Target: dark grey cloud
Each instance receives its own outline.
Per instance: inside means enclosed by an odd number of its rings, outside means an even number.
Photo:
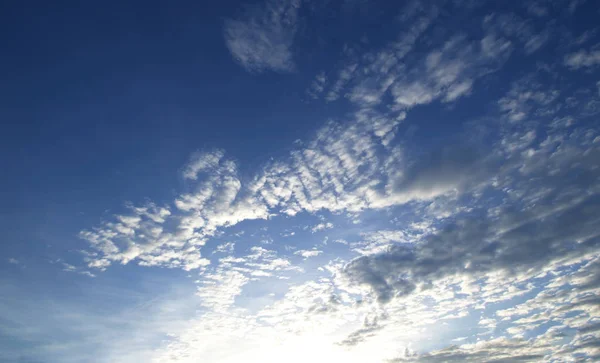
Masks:
[[[561,135],[562,140],[572,137],[573,143],[564,141],[549,147],[551,138],[541,143],[535,155],[518,161],[514,166],[517,170],[505,170],[503,178],[515,173],[526,174],[519,182],[510,182],[503,188],[508,193],[495,208],[494,213],[480,207],[461,217],[454,218],[435,234],[427,236],[413,243],[392,245],[386,252],[357,258],[344,266],[344,275],[351,281],[371,288],[380,302],[385,303],[396,297],[408,295],[422,285],[431,283],[449,276],[464,275],[479,275],[498,270],[515,275],[542,268],[556,260],[571,257],[578,257],[597,252],[600,245],[600,234],[597,227],[600,223],[600,170],[598,166],[600,155],[597,145],[588,144],[578,139],[575,132],[569,135]],[[439,175],[443,178],[469,178],[468,167],[440,168]],[[421,172],[424,180],[435,180],[436,175],[433,171]],[[454,169],[459,176],[451,176]],[[593,279],[588,282],[593,285],[597,280]],[[500,192],[489,187],[495,193]],[[448,165],[453,163],[441,162]]]
[[[519,211],[506,212],[499,220],[486,220],[485,213],[472,214],[469,219],[464,219],[454,222],[438,233],[412,245],[399,245],[391,247],[387,252],[370,256],[362,256],[352,261],[345,267],[344,272],[352,281],[370,286],[380,302],[386,302],[395,296],[403,296],[412,292],[417,284],[431,282],[447,276],[459,274],[476,274],[501,269],[516,274],[532,268],[538,269],[558,258],[585,254],[596,250],[600,244],[600,238],[594,235],[600,222],[600,196],[593,196],[571,206],[567,206],[549,215],[535,216]]]

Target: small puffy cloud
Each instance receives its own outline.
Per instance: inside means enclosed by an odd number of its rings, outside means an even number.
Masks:
[[[324,223],[320,223],[316,225],[311,228],[311,232],[313,233],[324,230],[333,228],[334,226],[332,223],[328,222]]]
[[[227,242],[217,246],[213,252],[213,254],[216,253],[232,253],[234,252],[235,244],[234,242]]]

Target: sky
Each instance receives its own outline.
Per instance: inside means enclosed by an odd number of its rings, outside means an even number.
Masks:
[[[0,89],[0,205],[0,362],[292,362],[592,362],[600,360],[600,29],[600,4],[594,0],[476,1],[472,0],[406,1],[328,0],[181,1],[25,2],[8,0],[0,5],[1,76]]]

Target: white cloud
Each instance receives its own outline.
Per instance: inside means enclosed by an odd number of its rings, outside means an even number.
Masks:
[[[363,241],[351,243],[352,250],[362,255],[369,255],[379,253],[387,250],[392,245],[400,243],[409,243],[410,240],[408,231],[398,230],[380,230],[380,231],[360,233]]]
[[[208,274],[204,276],[203,281],[197,293],[201,300],[202,305],[216,312],[225,312],[233,305],[236,296],[240,294],[244,285],[248,283],[249,278],[237,271],[219,271],[218,273]]]
[[[316,225],[311,228],[311,232],[313,233],[324,230],[333,228],[334,226],[331,222],[328,222],[324,223],[320,223]]]
[[[491,33],[486,35],[477,42],[469,41],[463,35],[455,36],[419,59],[407,61],[403,59],[410,51],[416,41],[429,26],[438,13],[432,12],[416,20],[410,30],[397,42],[392,42],[377,52],[370,53],[364,56],[361,63],[352,63],[341,70],[338,79],[325,98],[330,101],[337,99],[344,88],[348,89],[346,96],[349,100],[361,107],[370,107],[380,104],[386,95],[393,97],[397,110],[403,110],[416,106],[430,103],[437,99],[441,99],[445,102],[451,102],[470,94],[476,79],[498,69],[510,55],[512,48],[510,41]],[[541,39],[532,42],[529,48],[541,47]]]
[[[396,83],[392,89],[396,104],[402,108],[409,108],[417,105],[429,103],[440,97],[446,102],[453,101],[470,93],[473,86],[473,80],[482,76],[497,68],[510,54],[511,42],[488,35],[480,40],[479,44],[467,42],[461,35],[451,39],[438,49],[430,52],[424,60],[424,65],[415,78],[406,78]]]
[[[306,259],[311,257],[315,257],[323,253],[323,251],[317,250],[300,250],[293,253],[296,255],[297,255],[301,256]]]
[[[224,152],[221,150],[217,150],[212,152],[197,152],[193,154],[185,168],[183,172],[183,177],[186,179],[197,180],[199,173],[204,172],[210,173],[214,171],[218,168],[220,163],[224,156]]]
[[[519,122],[524,121],[528,118],[544,116],[549,116],[557,111],[557,106],[560,107],[556,102],[560,94],[559,90],[553,89],[549,89],[541,84],[530,78],[526,78],[516,82],[512,85],[511,90],[503,97],[498,102],[501,110],[507,112],[508,120],[512,122]]]
[[[235,247],[235,243],[233,242],[227,242],[216,247],[213,253],[229,253],[229,254],[233,253]]]
[[[335,101],[340,97],[340,93],[352,77],[358,66],[355,62],[346,66],[340,70],[336,81],[333,85],[330,90],[325,97],[327,101]]]
[[[569,67],[573,69],[577,69],[585,67],[592,67],[600,64],[600,50],[593,50],[589,51],[583,50],[573,53],[567,54],[564,59],[564,64]]]
[[[294,66],[292,47],[297,27],[297,18],[301,0],[267,0],[263,5],[248,8],[238,19],[226,19],[224,28],[226,44],[232,55],[244,68],[251,72],[260,72],[266,70],[271,70],[279,72],[288,72],[294,70]]]

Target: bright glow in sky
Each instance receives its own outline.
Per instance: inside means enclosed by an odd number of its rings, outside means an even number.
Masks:
[[[10,71],[2,83],[1,136],[3,166],[0,262],[0,362],[349,362],[591,362],[600,360],[600,39],[598,4],[591,0],[465,1],[260,0],[251,2],[117,2],[63,5],[42,3],[31,8],[15,3],[0,11],[4,69]]]

